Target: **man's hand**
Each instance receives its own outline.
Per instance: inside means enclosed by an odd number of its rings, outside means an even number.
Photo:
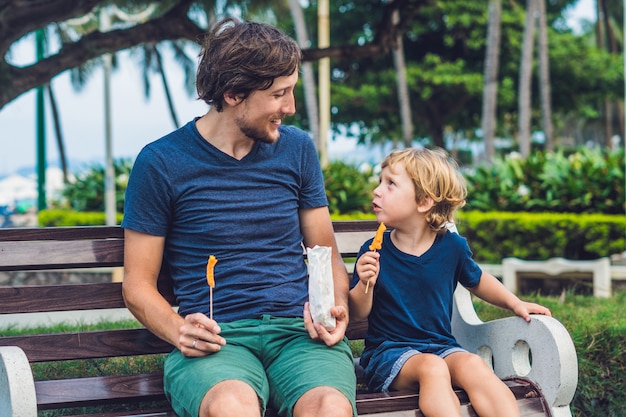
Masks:
[[[205,356],[219,351],[222,346],[226,344],[226,340],[220,336],[221,329],[216,321],[208,318],[205,314],[199,313],[194,313],[186,316],[183,324],[179,329],[179,336],[178,341],[180,350],[186,357],[196,357]]]
[[[340,342],[344,338],[348,322],[348,313],[345,307],[341,306],[336,306],[331,309],[331,314],[336,320],[336,327],[331,331],[326,330],[321,324],[312,322],[313,321],[308,302],[305,304],[303,313],[305,328],[308,332],[311,338],[315,340],[321,340],[328,346],[332,346]]]

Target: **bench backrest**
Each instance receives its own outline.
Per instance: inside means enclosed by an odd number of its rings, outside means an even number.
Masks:
[[[98,226],[94,227],[79,227],[0,229],[0,271],[25,271],[117,267],[123,266],[123,230],[119,227]],[[1,345],[16,345],[22,347],[31,362],[85,359],[164,353],[171,351],[171,345],[159,339],[147,330],[139,328],[6,337],[0,339]],[[35,313],[62,311],[109,309],[125,308],[121,293],[121,283],[117,282],[102,283],[0,287],[0,314]],[[355,257],[360,245],[374,234],[378,225],[375,221],[334,221],[335,234],[342,257],[347,258]],[[172,305],[176,305],[170,278],[163,272],[159,278],[159,290]],[[347,334],[350,339],[362,339],[366,329],[366,322],[356,322],[350,324]]]

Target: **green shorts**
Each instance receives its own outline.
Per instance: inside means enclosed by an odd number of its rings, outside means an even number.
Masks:
[[[321,386],[331,386],[343,393],[351,402],[355,417],[357,416],[355,403],[356,383],[353,358],[347,339],[329,348],[322,342],[312,340],[305,329],[302,318],[281,318],[264,316],[259,319],[250,319],[221,324],[221,334],[227,342],[218,353],[199,358],[186,358],[177,348],[167,357],[164,369],[164,386],[166,394],[175,412],[182,417],[197,417],[202,400],[207,392],[216,384],[225,380],[241,380],[249,384],[257,393],[263,413],[269,404],[276,408],[281,416],[292,416],[294,405],[303,394],[313,388]]]

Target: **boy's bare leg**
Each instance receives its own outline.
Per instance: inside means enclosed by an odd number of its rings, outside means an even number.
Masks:
[[[423,414],[428,417],[461,417],[459,400],[452,388],[452,384],[448,366],[442,358],[432,354],[417,354],[408,359],[391,386],[395,390],[419,390],[419,406]]]
[[[458,352],[447,356],[445,360],[449,367],[453,384],[465,390],[476,413],[482,417],[519,417],[520,415],[516,400],[513,394],[510,390],[478,355],[466,352]]]

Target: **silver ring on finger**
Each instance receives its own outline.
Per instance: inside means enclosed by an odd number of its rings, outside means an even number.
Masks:
[[[198,339],[194,339],[194,340],[192,344],[192,348],[195,349],[197,348],[197,345]]]

